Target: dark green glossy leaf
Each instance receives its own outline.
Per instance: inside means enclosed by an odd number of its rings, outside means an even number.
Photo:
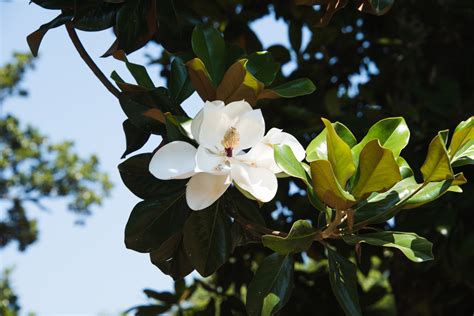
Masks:
[[[143,291],[148,298],[150,298],[164,302],[169,304],[173,304],[177,302],[178,301],[178,297],[170,292],[165,291],[163,292],[159,292],[149,289],[144,289]]]
[[[171,276],[174,280],[178,280],[183,278],[192,272],[194,269],[185,251],[182,239],[182,234],[175,234],[172,241],[173,245],[167,241],[156,251],[151,251],[150,256],[151,262],[156,266],[164,273]],[[161,249],[167,244],[169,248],[167,253]]]
[[[290,297],[293,286],[293,259],[291,255],[285,256],[275,253],[263,259],[256,272],[254,277],[249,285],[247,293],[246,305],[247,311],[249,316],[260,316],[263,310],[271,313],[275,313],[283,307]],[[278,298],[276,300],[274,296]]]
[[[183,191],[187,180],[160,180],[154,177],[149,171],[149,164],[153,154],[146,153],[134,156],[121,163],[118,167],[121,177],[124,183],[131,192],[143,199],[150,199],[156,197],[172,195],[179,191]]]
[[[111,27],[115,24],[116,18],[116,13],[120,6],[121,5],[108,3],[104,3],[95,8],[88,10],[79,16],[74,19],[74,28],[85,31],[99,31],[107,29]]]
[[[287,98],[291,98],[299,96],[307,95],[313,93],[316,89],[316,88],[310,79],[306,78],[300,78],[302,79],[297,79],[278,86],[271,89],[274,93],[280,97]]]
[[[257,52],[247,56],[248,60],[246,64],[246,68],[255,78],[261,82],[266,86],[270,85],[273,81],[280,67],[279,64],[274,61],[270,53],[263,51],[261,52]]]
[[[396,248],[403,252],[406,257],[412,261],[417,262],[421,262],[433,260],[432,247],[432,243],[414,233],[386,231],[382,232],[370,233],[361,235],[345,236],[344,241],[352,245],[363,242],[371,245]]]
[[[117,12],[115,29],[118,42],[118,48],[123,50],[128,54],[144,45],[152,34],[154,31],[148,28],[152,26],[156,28],[156,23],[147,23],[149,18],[152,14],[150,9],[152,2],[145,0],[136,0],[134,1],[126,1]]]
[[[333,250],[327,248],[329,265],[329,277],[332,290],[341,307],[347,316],[362,316],[357,291],[357,270],[355,265],[350,261]]]
[[[294,222],[290,231],[286,237],[282,237],[271,235],[266,235],[262,236],[262,241],[264,246],[271,249],[276,252],[280,254],[285,255],[296,252],[300,252],[305,251],[312,245],[313,239],[316,234],[312,226],[309,221],[303,220],[299,220]]]
[[[181,104],[185,100],[195,91],[193,87],[190,79],[188,75],[188,71],[185,65],[180,58],[175,58],[171,64],[171,70],[169,84],[169,88],[170,94],[173,99],[177,104]]]
[[[226,48],[224,40],[219,32],[211,26],[197,25],[194,30],[192,36],[192,47],[194,52],[203,62],[211,78],[214,87],[218,86],[222,79],[226,68]]]
[[[225,214],[220,200],[219,200],[206,209],[199,211],[193,212],[186,223],[184,230],[184,245],[189,258],[196,270],[204,277],[206,277],[214,273],[220,266],[226,262],[233,248],[231,230],[232,223],[230,217]]]
[[[142,252],[148,252],[158,249],[161,245],[164,242],[174,234],[182,230],[190,211],[185,199],[185,191],[180,191],[175,194],[154,199],[140,202],[135,206],[130,216],[125,229],[125,243],[127,248]]]
[[[143,87],[143,88],[151,90],[155,88],[154,84],[147,71],[145,67],[141,65],[132,63],[125,59],[125,63],[127,68],[130,72],[139,86]]]
[[[125,158],[129,154],[143,147],[148,140],[151,134],[147,131],[142,130],[141,128],[137,127],[128,119],[123,122],[123,129],[125,134],[126,140],[126,149],[121,158]]]
[[[135,311],[135,316],[151,316],[160,315],[164,313],[165,313],[171,309],[172,305],[138,305],[140,306],[135,306],[126,311],[126,313],[128,313],[132,311]]]

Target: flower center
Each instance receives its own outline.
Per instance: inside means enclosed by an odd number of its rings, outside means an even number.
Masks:
[[[230,127],[226,132],[223,139],[221,143],[224,147],[225,151],[227,157],[232,157],[232,153],[234,148],[239,144],[240,140],[240,136],[236,128],[232,127]]]

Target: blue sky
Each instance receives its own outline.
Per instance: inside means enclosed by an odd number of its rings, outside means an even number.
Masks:
[[[116,99],[100,84],[80,58],[69,41],[65,29],[61,27],[50,31],[44,39],[35,70],[28,73],[23,85],[30,93],[29,98],[16,98],[7,100],[2,111],[13,113],[26,123],[36,126],[54,141],[73,140],[80,155],[98,154],[103,170],[108,172],[115,187],[110,198],[87,219],[85,226],[74,226],[74,215],[66,212],[65,201],[51,201],[46,204],[51,211],[46,212],[30,207],[31,216],[39,220],[40,240],[23,253],[19,253],[14,244],[0,251],[0,269],[14,265],[13,285],[19,295],[23,313],[32,311],[40,315],[114,315],[135,304],[145,302],[142,288],[167,289],[172,288],[172,281],[151,264],[147,255],[137,253],[126,249],[123,243],[123,231],[130,212],[139,200],[122,185],[116,166],[120,163],[120,157],[124,149],[124,138],[121,125],[125,117]],[[26,36],[44,23],[55,17],[56,12],[44,10],[27,1],[0,2],[0,64],[9,61],[13,51],[27,52]],[[122,63],[111,58],[103,59],[97,58],[112,44],[113,38],[110,29],[99,33],[78,32],[80,37],[91,55],[107,76],[116,69],[123,78],[130,78]],[[265,47],[278,43],[288,45],[287,27],[284,23],[268,17],[253,24],[253,28],[263,41]],[[160,49],[158,45],[150,45],[129,57],[132,62],[146,64],[145,52],[157,56]],[[200,99],[194,96],[187,100],[185,108],[191,115],[197,111],[201,105]],[[156,85],[164,85],[164,81],[158,75],[158,67],[148,67]],[[150,151],[158,144],[159,138],[155,137],[150,140],[144,151]],[[284,70],[289,71],[293,67],[290,63]],[[309,39],[306,31],[304,43]]]

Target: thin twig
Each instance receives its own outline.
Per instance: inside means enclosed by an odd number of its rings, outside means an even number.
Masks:
[[[102,83],[115,97],[119,98],[120,92],[107,78],[104,74],[98,67],[87,52],[81,42],[76,32],[72,23],[66,23],[66,29],[71,40],[80,56],[92,71],[95,75]]]

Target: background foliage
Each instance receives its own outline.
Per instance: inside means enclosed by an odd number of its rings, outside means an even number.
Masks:
[[[95,31],[113,27],[118,40],[105,54],[110,55],[121,49],[128,53],[140,48],[150,40],[160,43],[166,50],[151,61],[164,65],[161,75],[169,78],[171,74],[171,55],[191,50],[191,32],[197,23],[212,23],[223,31],[226,41],[235,43],[248,52],[267,49],[281,65],[294,61],[297,67],[286,77],[279,71],[273,83],[277,84],[308,76],[318,86],[317,92],[300,98],[259,102],[268,125],[282,128],[296,136],[306,145],[323,127],[318,118],[322,116],[343,122],[361,139],[370,125],[387,116],[404,116],[412,131],[409,150],[403,153],[412,166],[421,166],[431,137],[442,127],[453,130],[457,123],[473,113],[473,80],[469,73],[474,48],[470,43],[469,23],[474,16],[474,8],[470,1],[433,1],[428,4],[413,0],[396,2],[388,13],[382,17],[359,13],[356,1],[348,1],[345,9],[337,11],[330,6],[335,1],[309,1],[313,6],[300,6],[288,1],[86,1],[76,8],[68,1],[36,1],[47,9],[62,9],[61,16],[29,36],[30,47],[36,52],[41,38],[49,28],[68,23],[79,29]],[[473,312],[470,298],[474,285],[469,269],[473,261],[472,212],[468,211],[474,201],[468,193],[461,199],[448,194],[437,202],[416,210],[403,212],[396,217],[391,229],[399,231],[413,231],[433,241],[435,260],[421,265],[413,265],[398,253],[363,245],[358,277],[352,282],[358,287],[364,315],[443,315],[454,310],[461,315]],[[186,310],[207,315],[244,313],[239,296],[252,279],[256,262],[260,262],[269,250],[257,245],[236,248],[230,259],[207,282],[197,281],[187,287],[177,282],[176,293],[144,292],[160,304],[135,309],[150,314],[162,312],[172,307],[178,312]],[[322,246],[313,243],[306,256],[295,256],[295,288],[281,314],[310,314],[316,305],[320,314],[342,314],[331,292],[327,272],[334,263],[325,259]],[[261,211],[268,227],[289,232],[292,222],[305,218],[316,220],[314,210],[306,207],[307,196],[289,189],[295,184],[290,180],[281,180],[277,197],[273,202],[265,204]],[[288,24],[291,47],[276,46],[264,48],[249,24],[268,14],[273,14]],[[302,28],[308,29],[312,37],[306,46],[302,47]],[[328,12],[334,13],[328,25],[321,28],[324,18]],[[361,85],[354,84],[354,78],[361,75],[365,80]],[[147,121],[137,119],[134,125],[148,125]],[[147,140],[146,133],[134,143]],[[472,191],[472,185],[466,184],[464,191]],[[122,107],[127,112],[127,102],[122,101]],[[115,77],[122,89],[126,86]],[[77,17],[70,22],[73,13]],[[472,176],[472,168],[466,176]]]

